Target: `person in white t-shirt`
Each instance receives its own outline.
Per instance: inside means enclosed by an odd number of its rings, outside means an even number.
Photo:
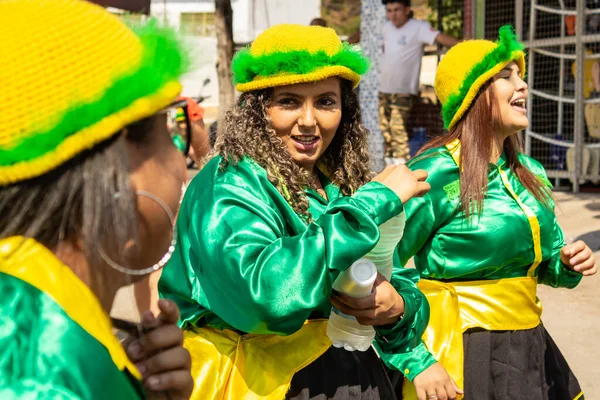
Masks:
[[[450,47],[460,41],[453,37],[443,34],[432,28],[428,22],[413,19],[409,0],[383,0],[388,21],[384,24],[383,31],[384,48],[382,60],[380,60],[381,82],[379,97],[379,110],[380,126],[385,142],[385,155],[387,164],[397,164],[406,162],[409,157],[408,135],[406,125],[410,113],[419,91],[419,76],[424,49],[424,45],[437,43],[443,46]]]

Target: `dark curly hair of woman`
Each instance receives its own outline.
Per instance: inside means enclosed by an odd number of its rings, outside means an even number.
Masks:
[[[271,126],[271,122],[267,110],[272,97],[272,88],[243,93],[233,108],[226,113],[221,131],[216,143],[215,150],[223,158],[222,165],[223,169],[228,163],[236,164],[245,156],[249,156],[267,171],[268,179],[286,199],[296,213],[310,221],[309,204],[303,188],[310,186],[314,188],[311,175],[295,163],[287,148]],[[371,173],[369,168],[368,133],[362,124],[360,110],[356,93],[352,89],[350,82],[341,79],[342,113],[340,124],[332,142],[320,158],[317,165],[341,191],[345,195],[351,195],[360,187],[371,180]]]

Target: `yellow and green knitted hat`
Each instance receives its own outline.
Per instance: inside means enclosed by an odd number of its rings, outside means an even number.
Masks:
[[[524,46],[517,41],[513,28],[507,25],[500,28],[498,41],[494,42],[486,40],[472,40],[461,42],[450,49],[439,64],[435,79],[434,86],[436,93],[442,104],[442,111],[445,128],[449,130],[453,129],[472,104],[482,86],[509,63],[515,61],[520,69],[521,77],[525,76],[525,59]]]
[[[233,59],[232,65],[233,81],[238,91],[243,92],[293,84],[319,81],[330,77],[337,76],[351,81],[354,87],[359,86],[360,76],[369,69],[369,62],[356,47],[342,42],[333,29],[317,26],[308,26],[289,24],[280,24],[266,30],[256,38],[252,45],[238,52]]]
[[[100,7],[81,0],[2,0],[0,4],[0,158],[0,185],[7,185],[42,175],[54,169],[80,153],[117,134],[124,126],[153,114],[170,103],[179,93],[181,89],[178,78],[187,66],[175,34],[150,23],[131,30],[117,18]]]

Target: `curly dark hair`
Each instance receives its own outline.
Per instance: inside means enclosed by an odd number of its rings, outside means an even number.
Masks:
[[[286,199],[296,213],[310,221],[309,204],[303,189],[308,186],[314,187],[309,173],[295,163],[287,148],[272,128],[267,109],[272,98],[273,89],[265,89],[243,93],[233,108],[226,113],[215,150],[223,159],[221,164],[223,168],[229,163],[236,164],[245,156],[249,156],[267,171],[268,179]],[[342,108],[341,122],[331,143],[318,161],[318,166],[341,191],[345,195],[350,195],[371,179],[371,172],[369,168],[368,138],[368,130],[362,125],[360,108],[357,97],[349,81],[341,80]]]

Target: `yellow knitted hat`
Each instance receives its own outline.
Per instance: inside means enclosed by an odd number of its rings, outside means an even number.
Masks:
[[[138,27],[135,32],[128,28],[117,18],[98,6],[79,0],[2,0],[0,4],[0,174],[0,185],[6,185],[39,176],[59,166],[83,151],[116,134],[126,125],[151,115],[170,103],[182,89],[177,79],[185,70],[185,62],[175,36],[172,32],[160,29],[153,23]]]
[[[359,86],[360,76],[368,70],[369,62],[356,47],[346,43],[342,43],[333,29],[317,26],[308,26],[288,24],[282,24],[271,27],[258,36],[250,47],[242,50],[237,53],[232,63],[233,81],[238,91],[244,92],[278,86],[309,82],[316,82],[333,76],[337,76],[351,81],[354,87]]]
[[[439,64],[435,79],[434,86],[436,93],[442,104],[442,113],[446,129],[451,130],[460,120],[469,108],[483,85],[508,64],[514,60],[520,69],[521,77],[525,76],[525,54],[523,50],[524,46],[518,42],[511,26],[506,25],[499,29],[499,41],[495,42],[484,40],[472,40],[461,42],[450,49]]]

